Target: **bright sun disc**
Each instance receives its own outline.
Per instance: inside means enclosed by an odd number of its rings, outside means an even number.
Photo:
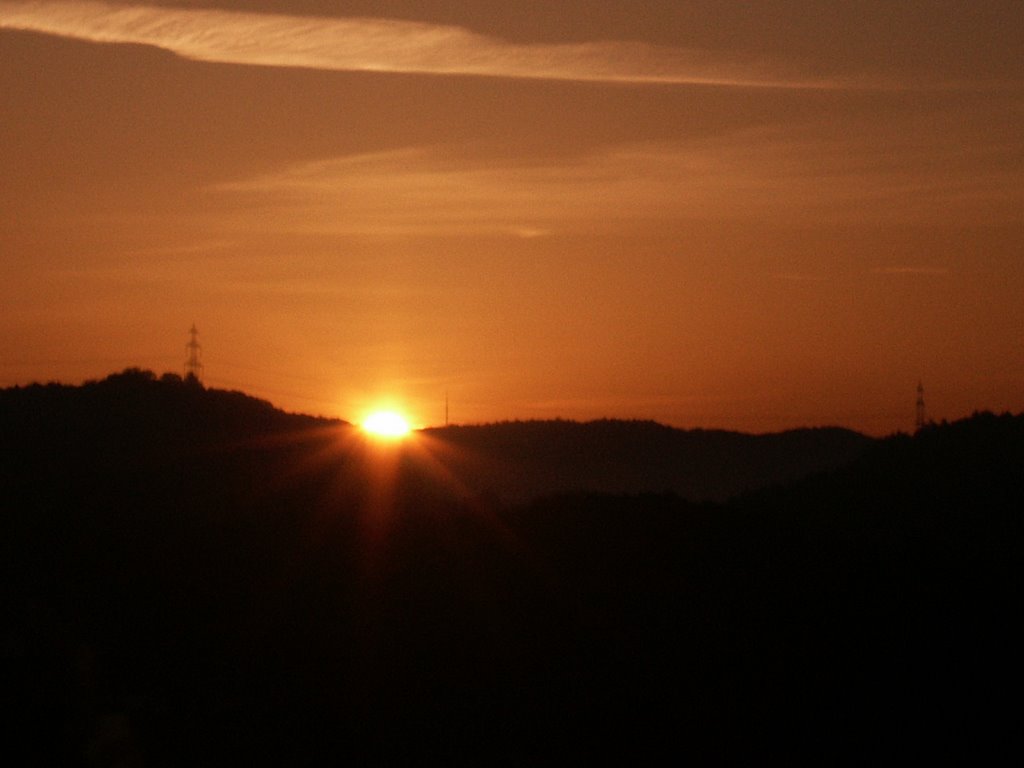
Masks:
[[[410,432],[410,427],[407,421],[399,414],[391,411],[379,411],[371,414],[363,421],[362,426],[365,431],[375,436],[391,438],[403,437]]]

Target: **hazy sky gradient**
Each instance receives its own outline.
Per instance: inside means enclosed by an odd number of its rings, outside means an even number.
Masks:
[[[209,384],[242,388],[287,408],[356,419],[377,402],[403,405],[417,423],[438,423],[448,390],[453,419],[640,417],[679,425],[764,430],[835,422],[876,433],[911,428],[916,382],[923,380],[932,416],[952,419],[978,408],[1024,410],[1024,66],[1024,7],[1018,2],[761,2],[741,6],[708,1],[509,3],[493,9],[479,2],[212,2],[149,3],[0,2],[0,321],[10,345],[0,368],[0,385],[96,377],[130,364],[181,372],[189,324],[199,325]]]

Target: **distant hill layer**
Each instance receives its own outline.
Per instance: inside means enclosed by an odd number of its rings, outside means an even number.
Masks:
[[[671,492],[692,500],[723,500],[753,489],[789,483],[814,473],[834,469],[855,459],[872,441],[869,437],[841,428],[803,429],[774,434],[754,435],[714,430],[680,430],[649,421],[602,420],[583,423],[564,421],[507,422],[478,426],[456,426],[424,430],[424,435],[454,449],[446,456],[460,477],[470,478],[478,490],[504,500],[518,501],[551,493],[588,491],[612,493]]]

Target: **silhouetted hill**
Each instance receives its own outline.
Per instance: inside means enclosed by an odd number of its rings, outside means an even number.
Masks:
[[[670,701],[688,743],[718,762],[725,756],[759,759],[767,754],[829,762],[914,761],[932,757],[953,761],[1014,762],[1020,753],[1010,701],[1023,682],[1017,610],[1022,581],[1020,558],[1024,547],[1024,416],[981,414],[961,421],[875,442],[851,465],[780,488],[753,492],[726,505],[695,507],[668,496],[572,495],[541,500],[525,508],[516,525],[547,562],[561,563],[557,584],[574,595],[574,623],[587,626],[584,671],[565,687],[587,686],[592,700],[611,701],[628,691],[636,700]],[[549,699],[552,715],[575,699],[563,690]],[[665,722],[657,719],[652,732],[640,725],[635,731],[654,741]]]
[[[840,428],[803,429],[774,434],[752,435],[716,430],[679,430],[649,421],[602,420],[585,423],[557,420],[514,422],[426,429],[420,433],[437,462],[460,481],[461,492],[505,503],[521,503],[543,495],[562,492],[675,493],[689,499],[723,501],[747,490],[779,485],[849,463],[872,442],[871,438]],[[351,426],[343,422],[280,412],[267,402],[236,392],[202,388],[171,374],[158,378],[149,371],[131,369],[82,386],[37,385],[0,391],[0,410],[14,461],[27,448],[47,450],[55,457],[66,451],[82,451],[93,458],[110,453],[110,461],[171,458],[234,447],[254,448],[254,444],[272,437]]]
[[[803,429],[774,434],[754,435],[716,430],[680,430],[649,421],[598,420],[586,423],[559,421],[507,422],[474,426],[453,426],[423,430],[426,436],[435,438],[450,449],[444,456],[459,476],[467,478],[478,491],[506,501],[523,501],[541,495],[568,491],[619,493],[672,492],[693,500],[724,500],[747,490],[786,483],[814,473],[833,469],[855,459],[872,440],[864,435],[840,428]]]
[[[35,434],[56,438],[101,440],[140,437],[180,447],[185,442],[206,443],[242,435],[250,436],[340,422],[280,412],[269,403],[238,392],[205,388],[173,374],[166,374],[158,379],[151,371],[128,369],[101,380],[75,386],[57,384],[33,385],[0,390],[0,414],[8,434],[21,433],[25,438]]]
[[[1024,416],[985,415],[865,444],[849,463],[720,503],[687,501],[677,493],[617,494],[567,491],[504,507],[481,499],[464,455],[480,451],[485,469],[500,455],[533,473],[550,461],[560,474],[595,461],[612,473],[618,436],[662,446],[690,436],[647,423],[531,424],[432,433],[400,445],[375,444],[344,424],[279,413],[260,401],[132,371],[84,387],[27,387],[0,392],[0,541],[2,545],[2,679],[9,712],[6,749],[28,754],[27,764],[115,765],[321,764],[325,762],[510,764],[583,760],[723,762],[902,762],[934,759],[991,764],[1019,752],[1014,698],[1020,687],[1018,608],[1024,498]],[[813,432],[778,439],[810,442],[824,435]]]

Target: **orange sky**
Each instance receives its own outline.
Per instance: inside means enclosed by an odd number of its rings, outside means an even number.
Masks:
[[[0,385],[93,379],[130,365],[181,373],[190,324],[199,326],[208,385],[243,389],[290,410],[360,419],[374,405],[398,405],[419,425],[443,422],[446,391],[455,422],[535,418],[650,418],[678,426],[763,430],[836,423],[878,434],[913,427],[915,387],[923,380],[931,416],[953,419],[979,409],[1024,411],[1024,6],[1017,0],[720,3],[709,0],[566,0],[562,2],[231,0],[150,3],[0,2],[0,329],[7,344],[0,360]]]

